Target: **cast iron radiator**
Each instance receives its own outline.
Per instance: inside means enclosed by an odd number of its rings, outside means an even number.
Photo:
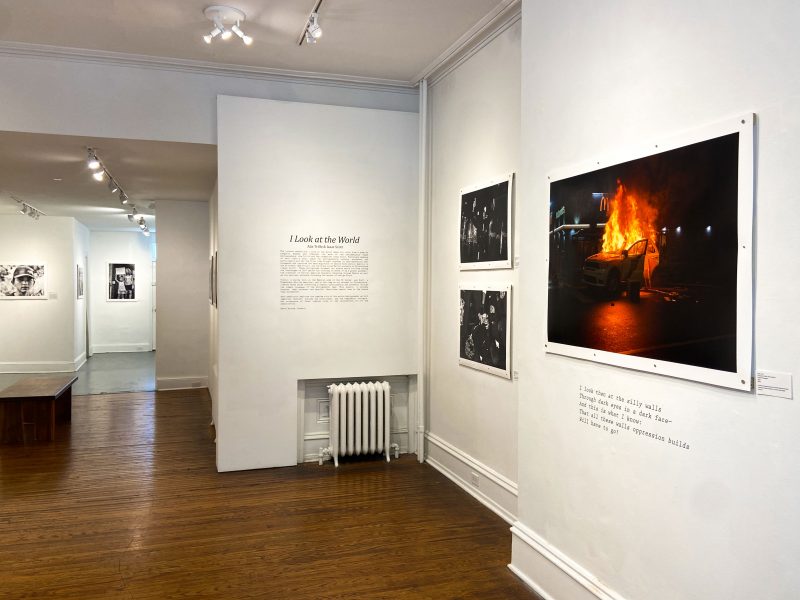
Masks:
[[[378,453],[384,453],[388,463],[391,449],[395,449],[395,458],[398,458],[399,446],[390,443],[391,390],[389,382],[380,382],[336,384],[328,386],[330,402],[330,448],[321,449],[319,461],[321,465],[325,456],[331,455],[337,468],[339,456],[347,456]]]

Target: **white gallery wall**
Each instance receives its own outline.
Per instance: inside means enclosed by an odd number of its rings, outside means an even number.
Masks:
[[[218,421],[218,364],[219,342],[218,310],[216,305],[209,304],[208,315],[209,346],[208,351],[208,388],[212,404],[212,422],[216,425]],[[218,206],[218,197],[217,184],[208,202],[209,222],[208,234],[209,254],[210,259],[218,250],[218,220],[217,216]]]
[[[88,274],[88,261],[90,242],[90,230],[80,222],[73,220],[73,276],[74,322],[74,336],[74,348],[73,352],[76,368],[80,367],[87,359],[87,338],[88,314],[87,310],[88,296],[87,278]],[[83,298],[78,298],[78,288],[77,269],[79,265],[83,271]]]
[[[119,60],[106,62],[93,58],[84,59],[74,55],[60,59],[56,53],[0,48],[0,81],[13,81],[14,85],[0,86],[0,130],[69,135],[172,141],[212,144],[216,143],[216,99],[219,94],[418,112],[418,90],[326,81],[292,80],[285,77],[265,76],[250,72],[226,71],[218,66],[205,72],[201,66],[188,66],[154,60],[131,61],[121,65]]]
[[[430,123],[430,173],[431,181],[430,212],[431,244],[430,269],[430,338],[429,397],[426,457],[429,463],[446,473],[483,500],[509,521],[516,516],[517,443],[517,382],[459,365],[459,283],[512,285],[511,333],[518,314],[516,298],[518,269],[459,271],[460,249],[459,229],[461,205],[461,189],[519,172],[520,82],[520,21],[516,20],[479,51],[428,88],[428,112]],[[518,238],[512,226],[512,258],[517,255]],[[510,357],[512,369],[525,368],[518,365],[512,348]],[[471,473],[476,473],[480,479],[473,484]]]
[[[219,359],[217,434],[217,465],[220,471],[296,464],[298,448],[297,380],[413,374],[416,370],[417,266],[418,116],[413,113],[220,96],[218,117]],[[367,301],[328,303],[315,300],[282,306],[281,268],[289,269],[281,252],[306,252],[319,249],[326,254],[357,252],[368,253]],[[325,294],[308,289],[308,297]]]
[[[158,246],[157,276],[156,377],[157,389],[176,389],[194,387],[208,387],[208,363],[209,331],[207,327],[209,300],[209,202],[175,201],[159,200],[157,206]]]
[[[90,238],[89,269],[90,301],[90,341],[92,354],[108,352],[150,352],[153,347],[152,247],[156,236],[147,237],[137,232],[110,232],[92,231]],[[109,301],[109,263],[134,263],[136,268],[135,275],[136,301]]]
[[[800,375],[800,323],[796,316],[800,234],[795,224],[797,166],[800,162],[800,78],[798,72],[800,7],[795,3],[774,0],[763,3],[707,1],[680,6],[672,2],[557,3],[523,0],[522,87],[522,159],[517,222],[521,243],[520,298],[515,330],[520,368],[519,411],[519,523],[514,532],[512,567],[548,597],[560,600],[619,599],[631,600],[792,599],[800,597],[800,574],[795,563],[800,553],[799,468],[800,446],[798,388],[795,382],[793,401],[585,362],[544,353],[548,238],[548,172],[620,149],[657,142],[664,137],[749,112],[756,112],[755,267],[754,366]],[[577,404],[580,384],[657,405],[673,420],[662,432],[687,444],[689,449],[634,435],[611,435],[579,423]]]
[[[46,299],[14,300],[0,300],[0,319],[3,343],[0,343],[0,372],[70,372],[78,368],[75,364],[73,324],[75,308],[74,290],[75,266],[73,262],[73,219],[68,217],[41,217],[38,221],[22,215],[0,216],[0,264],[44,264],[46,280]]]

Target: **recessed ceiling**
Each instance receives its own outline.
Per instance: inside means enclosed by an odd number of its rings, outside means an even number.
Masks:
[[[319,18],[324,33],[318,44],[298,46],[297,39],[316,0],[235,0],[216,2],[193,0],[166,2],[159,0],[116,1],[108,0],[55,1],[50,0],[0,0],[0,41],[36,44],[253,67],[375,78],[409,82],[494,9],[509,4],[510,0],[323,0]],[[231,5],[245,12],[248,18],[241,28],[256,41],[247,48],[237,38],[206,44],[201,38],[211,30],[211,24],[203,15],[203,8],[217,3]]]
[[[87,147],[95,148],[103,163],[119,182],[141,215],[153,215],[159,200],[184,200],[207,201],[212,194],[217,174],[216,146],[212,145],[7,132],[0,132],[0,214],[17,214],[19,206],[12,196],[35,207],[49,216],[66,216],[76,218],[93,230],[124,231],[139,231],[127,218],[128,210],[121,206],[117,195],[110,192],[106,183],[94,181],[87,166]]]

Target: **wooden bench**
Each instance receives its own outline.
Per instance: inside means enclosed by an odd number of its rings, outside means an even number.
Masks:
[[[50,441],[54,440],[56,421],[67,422],[71,421],[72,386],[79,377],[73,374],[61,376],[26,376],[7,388],[0,391],[0,443],[26,442],[25,433],[26,427],[33,428],[33,441]]]

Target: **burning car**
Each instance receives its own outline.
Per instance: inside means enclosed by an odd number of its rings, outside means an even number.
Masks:
[[[629,299],[638,299],[642,285],[649,287],[652,272],[659,264],[659,253],[657,247],[647,239],[640,239],[627,248],[620,251],[601,252],[588,257],[584,262],[583,271],[583,282],[594,288],[604,290],[611,297],[617,297],[623,290],[627,290]]]

